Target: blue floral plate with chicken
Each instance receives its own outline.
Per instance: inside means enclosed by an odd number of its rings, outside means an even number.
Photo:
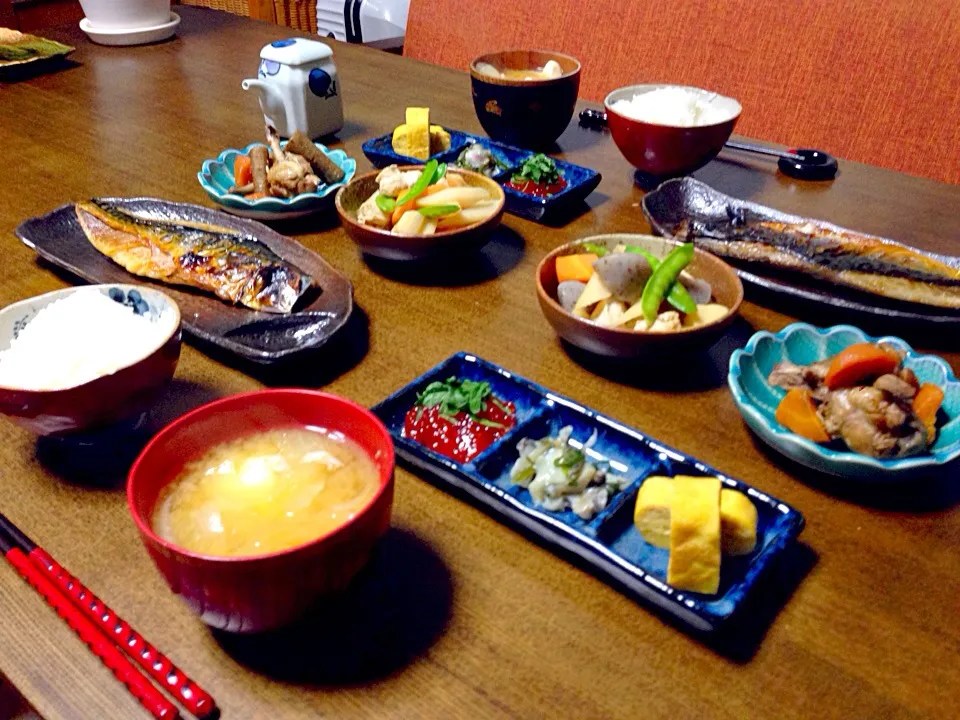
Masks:
[[[299,194],[291,198],[269,197],[250,200],[239,194],[229,192],[234,185],[234,161],[238,155],[247,154],[255,146],[264,143],[253,143],[242,149],[226,149],[215,159],[205,160],[197,176],[201,185],[209,197],[226,211],[232,214],[261,221],[274,221],[294,219],[312,214],[332,206],[336,191],[350,181],[356,173],[356,161],[340,149],[331,150],[319,143],[313,143],[344,171],[344,177],[336,183],[322,184],[314,191]],[[281,141],[281,147],[286,147],[286,141]]]
[[[763,331],[753,335],[744,349],[735,351],[730,360],[728,381],[734,400],[746,423],[762,440],[779,452],[809,468],[844,478],[873,482],[882,482],[935,471],[960,457],[960,385],[949,364],[938,356],[917,353],[902,339],[894,337],[875,338],[852,326],[840,325],[823,329],[802,323],[794,323],[775,334]],[[775,365],[785,360],[804,366],[832,357],[850,345],[866,342],[890,344],[904,355],[903,367],[913,371],[919,383],[932,383],[943,389],[944,397],[938,416],[936,440],[926,451],[909,457],[890,459],[878,458],[850,451],[842,442],[822,445],[794,433],[775,420],[775,411],[787,391],[770,385],[768,378]]]

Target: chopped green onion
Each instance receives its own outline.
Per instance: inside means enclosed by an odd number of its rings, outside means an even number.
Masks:
[[[554,465],[557,467],[568,469],[584,462],[585,458],[585,454],[581,450],[574,448],[567,448],[562,455],[554,460]]]
[[[535,469],[533,465],[529,465],[518,472],[512,480],[515,483],[521,483],[535,476]]]
[[[494,428],[505,428],[505,425],[482,417],[473,417],[474,421],[481,425]]]

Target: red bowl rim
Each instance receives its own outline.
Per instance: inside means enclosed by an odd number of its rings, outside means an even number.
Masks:
[[[609,92],[605,97],[603,103],[606,112],[615,115],[627,122],[649,127],[662,128],[669,128],[688,131],[709,128],[716,128],[736,121],[743,112],[742,104],[735,98],[717,93],[713,94],[735,102],[740,109],[732,116],[722,121],[708,125],[685,126],[669,125],[658,123],[652,123],[632,118],[616,111],[612,107],[610,98],[616,93],[641,88],[648,88],[652,89],[673,87],[692,90],[708,94],[714,92],[696,86],[668,83],[641,83],[617,88]]]
[[[140,532],[152,541],[175,553],[195,560],[218,563],[246,563],[264,561],[290,555],[320,543],[344,531],[356,522],[376,504],[390,483],[395,465],[395,454],[391,436],[379,418],[366,408],[344,397],[321,391],[299,388],[270,388],[226,396],[204,404],[171,421],[156,434],[139,453],[128,474],[127,487],[128,509]],[[389,473],[381,473],[379,488],[366,505],[357,512],[350,520],[322,535],[296,546],[266,554],[233,556],[209,555],[195,552],[160,537],[146,520],[137,512],[134,497],[134,478],[144,458],[164,436],[192,422],[196,416],[219,406],[245,399],[252,399],[281,394],[289,394],[314,397],[318,400],[349,406],[371,421],[387,451]]]

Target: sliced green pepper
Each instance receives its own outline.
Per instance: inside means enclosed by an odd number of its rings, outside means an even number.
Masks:
[[[389,215],[393,212],[396,206],[396,200],[390,196],[378,193],[375,199],[375,202],[378,208],[384,213]]]
[[[591,242],[584,242],[579,245],[586,252],[595,254],[599,257],[603,257],[609,253],[609,250],[603,245]]]
[[[669,291],[666,298],[667,302],[676,309],[686,314],[691,314],[695,313],[697,308],[695,303],[689,293],[681,282],[674,282]],[[651,268],[654,273],[661,264],[661,260],[645,249],[636,246],[629,245],[625,246],[625,252],[643,255],[642,256],[647,260]]]
[[[447,171],[447,163],[440,163],[437,168],[435,177],[432,182],[435,183],[442,179],[445,175]]]
[[[427,218],[435,218],[450,215],[459,212],[461,209],[460,205],[455,203],[450,204],[434,205],[418,208],[419,213]]]
[[[425,165],[421,175],[413,185],[396,201],[398,205],[402,205],[420,196],[433,182],[438,169],[438,162],[434,159],[428,161]]]
[[[692,261],[694,254],[694,244],[686,243],[671,251],[659,265],[648,280],[644,288],[641,299],[641,307],[648,326],[655,321],[661,304],[685,267]]]

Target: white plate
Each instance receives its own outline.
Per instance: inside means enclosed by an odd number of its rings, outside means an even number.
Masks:
[[[80,21],[80,28],[93,41],[99,44],[114,46],[127,46],[138,45],[156,42],[167,39],[175,33],[181,19],[176,13],[171,12],[169,20],[163,24],[136,29],[105,29],[94,26],[86,17]]]

